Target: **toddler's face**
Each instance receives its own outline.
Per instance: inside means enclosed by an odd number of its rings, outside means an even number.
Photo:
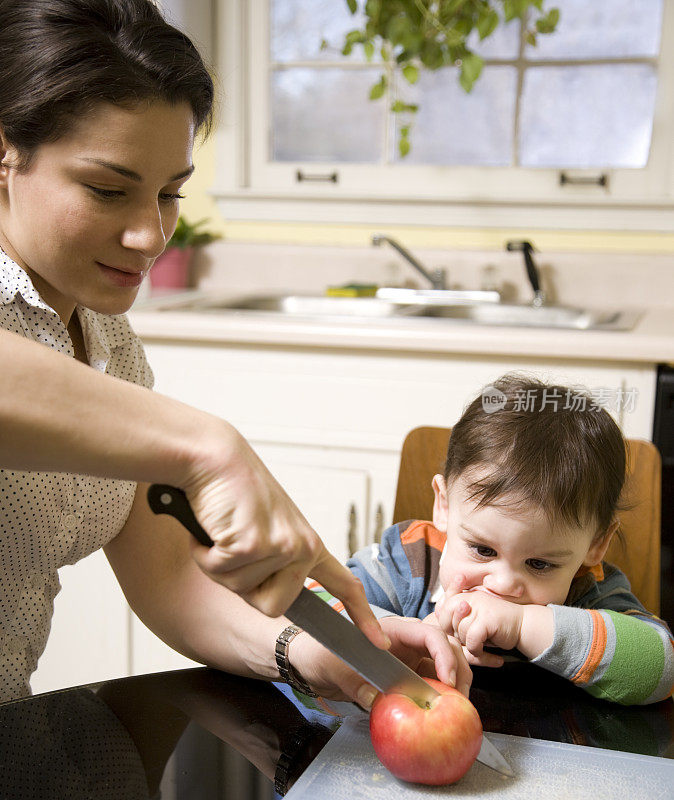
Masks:
[[[553,527],[542,509],[503,504],[478,507],[477,501],[468,499],[467,481],[462,477],[455,479],[447,488],[441,475],[436,475],[433,482],[435,493],[434,526],[447,532],[447,541],[440,568],[440,581],[444,590],[452,591],[455,577],[462,576],[465,590],[478,589],[489,592],[509,601],[524,604],[562,604],[566,598],[571,582],[579,568],[600,563],[611,536],[593,544],[596,529],[593,525],[579,528],[557,523]]]

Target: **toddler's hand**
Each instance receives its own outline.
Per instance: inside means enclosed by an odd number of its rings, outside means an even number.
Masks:
[[[430,623],[435,616],[435,622],[449,635],[454,635],[462,642],[465,656],[470,664],[493,667],[500,667],[504,663],[502,657],[484,650],[485,644],[508,649],[517,646],[522,623],[523,607],[509,602],[480,590],[465,591],[466,579],[461,575],[456,575],[437,604],[434,614],[427,618]]]
[[[443,630],[456,636],[471,655],[485,665],[487,660],[499,666],[504,662],[500,657],[485,653],[484,646],[490,645],[504,649],[511,649],[517,646],[519,641],[525,606],[508,601],[481,590],[474,590],[444,597],[435,612],[439,619]]]

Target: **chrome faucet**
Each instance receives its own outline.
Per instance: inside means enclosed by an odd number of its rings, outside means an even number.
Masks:
[[[408,251],[394,239],[388,236],[380,234],[376,234],[372,236],[372,244],[375,246],[380,246],[384,243],[388,243],[418,272],[430,283],[433,289],[445,290],[446,274],[445,270],[439,269],[435,270],[431,273]]]
[[[534,292],[534,297],[532,302],[532,306],[539,307],[545,304],[545,294],[540,285],[540,277],[532,255],[534,249],[532,244],[527,241],[508,241],[505,248],[509,251],[518,251],[523,253],[527,275]]]

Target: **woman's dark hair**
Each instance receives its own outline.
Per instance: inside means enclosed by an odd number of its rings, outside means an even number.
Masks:
[[[598,525],[598,533],[604,533],[615,517],[626,474],[626,443],[618,426],[607,411],[585,390],[551,384],[512,373],[504,376],[486,388],[467,408],[452,430],[443,477],[449,482],[461,475],[468,478],[471,495],[481,507],[497,500],[530,505],[544,509],[550,519],[559,519],[578,527],[590,523]],[[486,472],[471,479],[471,473],[485,468]]]
[[[74,119],[101,102],[132,106],[144,102],[160,100],[173,104],[187,102],[193,110],[196,130],[209,131],[211,123],[214,92],[213,83],[198,51],[187,36],[167,23],[151,0],[0,0],[0,123],[7,139],[20,153],[20,163],[11,165],[19,169],[26,169],[39,145],[57,140],[67,133]]]

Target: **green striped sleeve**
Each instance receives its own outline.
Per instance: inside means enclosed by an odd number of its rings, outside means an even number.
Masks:
[[[627,705],[640,704],[650,699],[661,684],[666,665],[666,658],[664,642],[656,629],[644,621],[628,615],[609,610],[602,610],[602,615],[607,623],[613,626],[615,634],[615,649],[612,658],[599,678],[584,688],[594,696]]]

